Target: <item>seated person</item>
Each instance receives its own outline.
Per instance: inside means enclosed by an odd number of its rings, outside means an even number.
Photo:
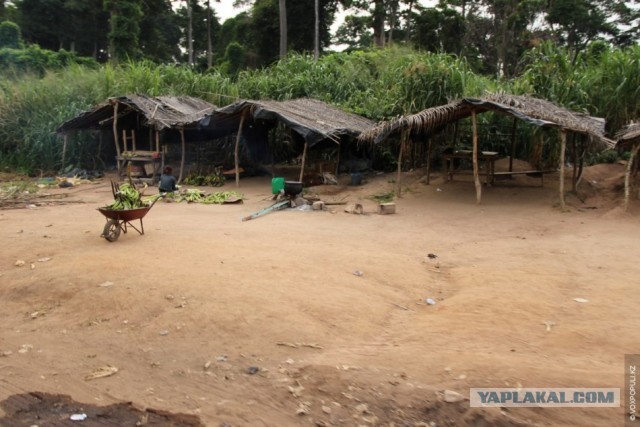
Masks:
[[[172,170],[171,166],[166,166],[163,171],[163,173],[160,177],[159,186],[159,193],[170,193],[174,192],[178,189],[176,185],[177,181],[176,179],[172,174]]]

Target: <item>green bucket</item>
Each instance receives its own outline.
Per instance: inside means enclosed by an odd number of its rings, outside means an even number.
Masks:
[[[276,178],[272,178],[272,194],[277,194],[281,192],[284,188],[285,183],[285,179],[282,177],[274,177]]]

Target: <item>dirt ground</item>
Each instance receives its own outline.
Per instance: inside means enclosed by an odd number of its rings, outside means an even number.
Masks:
[[[397,426],[623,426],[623,408],[471,409],[467,400],[449,403],[441,397],[446,389],[468,396],[471,387],[623,387],[624,354],[640,353],[639,269],[640,204],[635,199],[628,214],[620,209],[623,165],[599,165],[588,169],[579,197],[568,195],[568,211],[558,209],[557,177],[547,176],[542,188],[539,179],[522,176],[483,188],[483,202],[477,207],[471,177],[462,176],[447,184],[437,173],[427,186],[419,172],[405,173],[396,215],[376,215],[376,204],[370,197],[393,189],[394,174],[369,176],[364,186],[321,186],[308,189],[325,200],[363,203],[365,215],[349,214],[339,204],[324,212],[278,211],[244,223],[241,218],[271,204],[270,178],[243,178],[240,189],[247,199],[241,205],[206,205],[160,202],[144,217],[145,236],[131,231],[112,244],[100,237],[105,220],[96,208],[112,201],[109,179],[51,193],[67,193],[66,204],[40,205],[32,208],[0,210],[0,402],[0,425],[38,425],[38,419],[17,423],[6,398],[32,392],[69,396],[81,411],[90,405],[105,406],[129,402],[137,408],[196,416],[206,426],[364,425]],[[90,379],[90,374],[109,366],[119,369],[112,376]],[[93,425],[94,419],[74,423],[62,412],[56,425]],[[153,424],[141,415],[138,425]]]

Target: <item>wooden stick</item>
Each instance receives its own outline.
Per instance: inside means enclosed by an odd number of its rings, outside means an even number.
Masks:
[[[136,135],[135,130],[134,128],[131,132],[132,142],[132,149],[134,153],[136,150]]]
[[[564,185],[565,163],[566,137],[566,131],[561,129],[560,161],[560,171],[559,184],[560,206],[563,211],[566,207],[564,195]]]
[[[473,171],[476,193],[476,203],[479,204],[481,203],[481,196],[482,188],[479,177],[478,158],[478,137],[477,122],[476,113],[474,109],[472,112],[473,138]]]
[[[432,139],[430,136],[428,140],[427,162],[427,173],[426,184],[430,186],[430,176],[431,166],[432,146]]]
[[[629,159],[627,165],[625,175],[624,203],[624,210],[627,211],[628,209],[630,193],[630,180],[631,174],[633,167],[634,160],[640,148],[640,143],[636,143],[631,150]]]
[[[65,132],[63,141],[62,160],[62,165],[61,170],[64,171],[65,165],[66,156],[66,152],[68,141],[68,136]]]
[[[509,172],[513,172],[513,160],[515,156],[516,135],[517,123],[518,119],[514,117],[512,128],[511,141],[511,152],[509,162]]]
[[[306,158],[308,146],[308,144],[305,140],[305,142],[302,155],[301,166],[299,181],[302,182],[304,173]]]
[[[238,131],[236,139],[234,152],[235,170],[235,175],[236,187],[239,187],[239,145],[242,133],[243,126],[245,118],[246,112],[243,112],[241,117]]]
[[[576,138],[576,133],[572,133],[571,145],[572,163],[573,167],[572,172],[572,189],[573,193],[577,193],[577,154],[576,149],[577,151]]]
[[[181,160],[180,172],[178,180],[179,185],[180,184],[182,179],[183,175],[185,161],[186,141],[185,143],[184,129],[180,127],[181,143],[182,147]]]
[[[122,136],[124,147],[124,152],[127,152],[128,150],[127,138],[126,133],[126,129],[123,129],[122,132]]]
[[[117,158],[117,165],[118,173],[121,174],[121,162],[120,158],[121,154],[118,138],[118,130],[117,126],[118,118],[118,112],[119,104],[116,100],[114,107],[114,114],[113,129],[114,141],[116,150]]]
[[[407,130],[403,130],[401,137],[401,141],[398,158],[397,174],[396,183],[396,197],[401,198],[401,174],[403,154],[408,133]]]
[[[341,150],[341,144],[338,144],[337,156],[335,173],[336,179],[339,175],[339,169]]]

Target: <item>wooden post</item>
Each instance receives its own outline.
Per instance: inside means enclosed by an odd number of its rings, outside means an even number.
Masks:
[[[119,103],[116,101],[114,105],[114,114],[113,129],[114,141],[116,150],[116,154],[117,168],[120,176],[121,170],[121,162],[120,158],[121,154],[118,138],[118,130],[117,126],[118,118],[118,111]]]
[[[572,155],[572,192],[577,194],[577,154],[576,133],[572,133],[571,145],[572,145],[571,149]]]
[[[131,132],[132,142],[132,151],[135,152],[136,150],[136,133],[134,128]]]
[[[128,148],[126,132],[126,129],[123,129],[122,132],[122,136],[124,147],[124,152],[130,151],[128,149]]]
[[[566,137],[566,130],[561,130],[560,160],[560,167],[559,186],[560,206],[563,211],[566,207],[564,195],[564,185],[565,163]]]
[[[158,131],[156,129],[155,132],[155,138],[156,152],[160,152],[160,136]]]
[[[181,161],[180,172],[178,180],[178,183],[182,183],[181,182],[183,175],[185,160],[186,145],[184,133],[184,128],[180,128],[181,142],[182,147],[181,148]]]
[[[235,166],[235,173],[236,187],[239,187],[239,145],[242,133],[243,126],[246,114],[246,111],[242,113],[242,114],[237,135],[236,139],[234,152]]]
[[[339,174],[340,156],[341,154],[341,144],[338,144],[337,156],[335,173],[336,179],[338,178]]]
[[[430,186],[430,177],[431,165],[432,145],[432,139],[430,136],[428,140],[427,161],[427,171],[426,184]]]
[[[305,142],[302,155],[301,166],[299,181],[302,182],[303,182],[303,178],[305,166],[307,152],[308,146],[308,144],[305,140]]]
[[[515,150],[517,122],[518,119],[514,117],[512,128],[511,141],[511,152],[509,162],[509,172],[513,172],[513,160],[515,156]]]
[[[401,198],[401,174],[403,154],[405,150],[405,146],[408,134],[408,130],[403,130],[401,137],[401,141],[398,158],[397,172],[396,183],[396,197]]]
[[[64,172],[66,157],[66,152],[68,141],[68,136],[65,132],[63,141],[62,160],[61,158],[62,162],[61,170]]]
[[[630,180],[631,174],[633,167],[634,160],[640,148],[640,143],[635,143],[630,152],[630,156],[627,164],[625,176],[624,202],[624,210],[627,211],[628,209],[630,194]]]
[[[476,113],[474,109],[472,112],[473,140],[473,170],[474,180],[476,192],[476,203],[479,204],[481,203],[481,198],[482,188],[479,177],[478,156],[478,137],[477,122]]]

